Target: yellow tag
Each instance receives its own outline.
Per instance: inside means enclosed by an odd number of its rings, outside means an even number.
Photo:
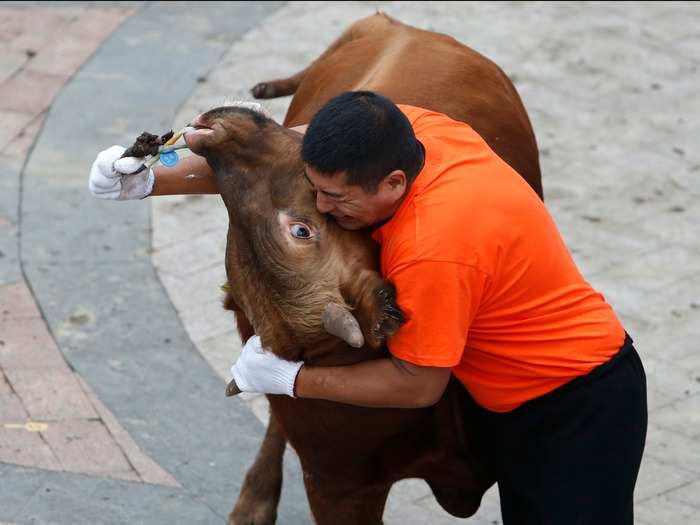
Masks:
[[[32,432],[39,432],[46,431],[48,428],[48,424],[40,422],[36,422],[30,421],[25,424],[25,426],[26,430]]]
[[[48,430],[48,424],[46,423],[31,421],[29,421],[23,424],[4,424],[3,427],[10,429],[23,429],[32,432],[40,432]]]

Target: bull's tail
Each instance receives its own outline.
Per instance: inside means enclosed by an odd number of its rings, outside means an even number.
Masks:
[[[318,63],[323,61],[341,47],[347,43],[371,34],[377,36],[389,26],[399,24],[399,22],[379,10],[377,13],[354,23],[337,39],[314,61],[303,70],[287,78],[271,80],[258,83],[251,90],[251,94],[258,99],[266,99],[294,95],[308,72]]]

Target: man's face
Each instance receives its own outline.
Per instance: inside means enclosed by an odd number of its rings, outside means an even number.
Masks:
[[[399,170],[393,172],[386,176],[379,185],[376,193],[365,192],[361,186],[350,185],[346,183],[346,176],[344,172],[339,172],[330,177],[322,175],[308,164],[305,169],[305,174],[316,195],[316,205],[319,212],[331,214],[343,229],[354,230],[365,228],[383,222],[393,215],[399,205],[407,187],[405,174]]]

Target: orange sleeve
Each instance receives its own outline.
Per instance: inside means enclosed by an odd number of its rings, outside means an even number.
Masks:
[[[393,356],[420,366],[453,367],[460,362],[466,344],[469,327],[479,305],[486,280],[484,273],[470,266],[451,262],[417,261],[402,266],[387,276],[396,286],[398,303],[408,320],[388,342],[388,347]]]

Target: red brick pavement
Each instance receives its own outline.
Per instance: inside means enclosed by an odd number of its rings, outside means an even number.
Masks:
[[[179,486],[175,479],[141,452],[128,434],[82,379],[67,364],[56,344],[27,284],[20,281],[0,286],[0,462],[173,486]],[[50,105],[63,86],[119,24],[133,13],[133,9],[58,5],[50,7],[0,7],[0,123],[0,159],[21,167],[42,125]],[[16,236],[18,226],[8,217],[0,216],[0,235]]]

